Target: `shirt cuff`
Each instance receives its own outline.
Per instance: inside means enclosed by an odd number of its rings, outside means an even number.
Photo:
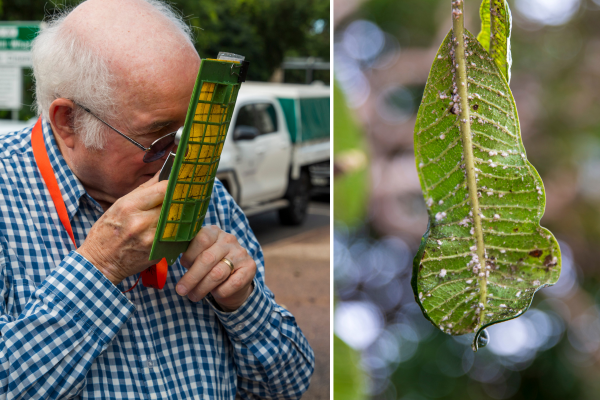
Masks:
[[[251,294],[241,306],[236,310],[232,312],[221,311],[212,296],[207,296],[208,302],[211,306],[231,339],[243,341],[252,340],[260,336],[268,327],[270,323],[271,315],[275,310],[272,300],[262,289],[262,288],[255,278],[253,282],[254,288]]]
[[[103,342],[108,343],[118,332],[122,326],[136,310],[135,306],[128,300],[126,296],[91,263],[77,252],[72,251],[48,277],[38,291],[50,293],[68,309],[76,311],[79,319],[96,332]]]

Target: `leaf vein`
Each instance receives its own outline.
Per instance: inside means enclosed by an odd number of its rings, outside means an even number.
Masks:
[[[430,311],[431,312],[447,304],[452,300],[457,297],[470,291],[472,291],[476,289],[475,287],[467,287],[461,291],[456,293],[445,300],[439,304],[433,307]],[[463,301],[459,301],[459,303],[451,310],[447,313],[443,315],[448,316],[452,314],[455,310],[463,304]]]
[[[439,160],[449,151],[456,146],[460,139],[460,137],[457,137],[454,141],[449,144],[439,155],[434,158],[430,159],[427,163],[425,163],[420,167],[422,168],[427,166],[438,161]]]
[[[430,191],[434,189],[442,182],[449,178],[455,172],[460,169],[460,165],[462,164],[462,161],[458,161],[460,162],[451,170],[436,182],[427,187],[427,191]]]
[[[501,143],[512,148],[513,146],[514,148],[514,144],[506,142],[498,138],[496,138],[487,134],[483,132],[474,130],[472,128],[472,133],[484,136],[491,140]]]
[[[478,82],[471,78],[467,78],[467,80],[475,85],[495,93],[503,97],[508,100],[509,98],[508,96],[499,90],[494,88],[490,86],[488,86]]]
[[[518,139],[518,136],[511,132],[505,127],[498,124],[497,122],[490,119],[480,114],[474,112],[472,115],[475,117],[479,118],[485,122],[486,122],[493,126],[497,127],[497,128],[505,133],[515,139]]]
[[[471,251],[466,253],[460,253],[452,255],[446,256],[432,257],[424,258],[420,261],[423,263],[423,262],[432,261],[440,261],[444,259],[450,259],[460,257],[465,257],[470,256],[472,255]]]

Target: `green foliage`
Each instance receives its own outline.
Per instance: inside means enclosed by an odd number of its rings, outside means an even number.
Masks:
[[[512,18],[509,6],[506,0],[483,0],[480,8],[481,30],[477,38],[484,48],[492,57],[507,81],[510,82],[510,71],[512,62],[510,46],[510,39],[512,23]]]
[[[359,362],[359,357],[357,353],[334,334],[334,396],[336,400],[358,400],[365,399],[364,390],[364,379],[362,371],[358,368]]]
[[[415,296],[426,317],[445,333],[456,335],[475,332],[474,349],[478,335],[486,326],[517,317],[527,310],[536,291],[557,281],[560,274],[560,251],[556,241],[550,232],[539,225],[545,206],[545,195],[541,178],[526,158],[521,138],[517,110],[509,86],[491,57],[469,32],[464,32],[464,53],[459,52],[462,41],[455,39],[451,30],[438,51],[429,76],[415,126],[415,149],[419,175],[429,214],[429,226],[414,262],[413,285]]]
[[[361,13],[363,17],[373,21],[383,30],[395,36],[398,40],[401,46],[424,47],[429,46],[434,38],[437,31],[437,21],[431,16],[431,10],[436,9],[442,0],[396,1],[398,0],[372,0],[364,3],[361,8]]]
[[[215,57],[219,51],[227,51],[245,55],[252,64],[247,79],[267,81],[286,56],[311,56],[329,59],[329,0],[311,0],[299,2],[286,0],[210,0],[199,2],[195,0],[180,0],[175,5],[183,14],[190,17],[189,22],[196,30],[196,47],[201,57]],[[322,32],[316,34],[312,29],[314,24],[318,19],[326,22]]]
[[[368,196],[367,192],[368,180],[368,174],[365,149],[366,143],[356,122],[347,106],[339,86],[334,84],[334,130],[335,134],[334,149],[334,162],[336,166],[334,190],[334,220],[352,226],[362,223],[366,212]]]

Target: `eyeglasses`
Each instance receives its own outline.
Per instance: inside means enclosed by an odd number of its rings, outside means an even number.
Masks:
[[[122,133],[92,112],[86,107],[81,105],[74,101],[72,102],[80,107],[119,134],[138,147],[145,151],[143,162],[148,163],[158,160],[171,151],[176,144],[177,135],[182,128],[175,132],[172,132],[156,140],[147,148],[128,136]]]

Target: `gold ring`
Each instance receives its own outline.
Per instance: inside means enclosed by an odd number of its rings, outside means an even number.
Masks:
[[[221,261],[225,263],[225,264],[229,266],[230,270],[230,274],[233,273],[234,269],[234,266],[232,262],[228,259],[224,257]]]

